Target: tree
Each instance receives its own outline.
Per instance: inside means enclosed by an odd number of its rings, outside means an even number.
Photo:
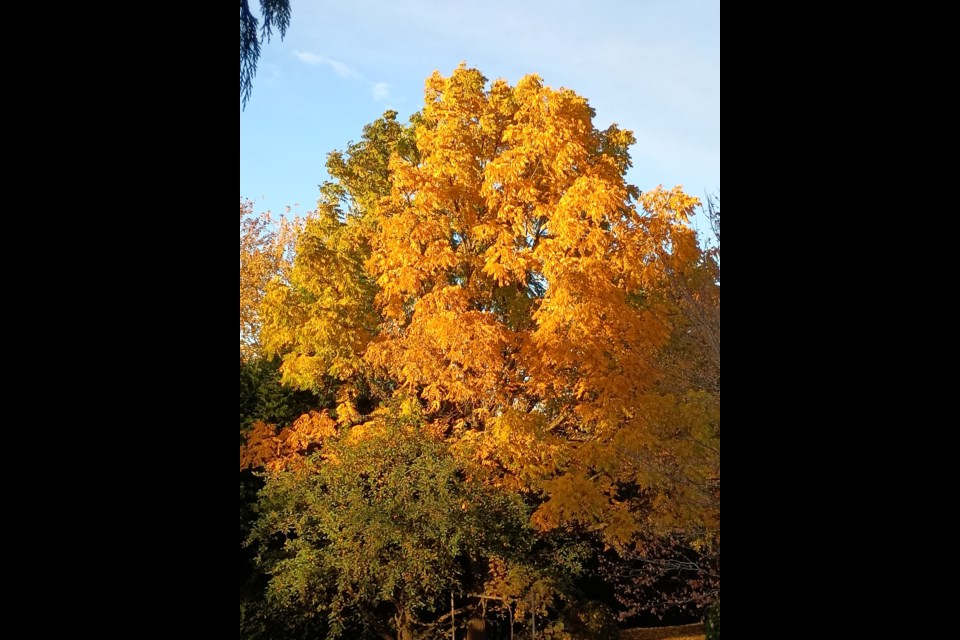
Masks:
[[[261,51],[261,42],[269,42],[273,29],[277,29],[283,39],[290,22],[290,0],[260,0],[260,10],[264,24],[258,29],[259,21],[249,8],[249,0],[240,0],[240,94],[244,107],[252,92],[252,85]]]
[[[423,431],[415,406],[408,403],[378,410],[371,421],[335,438],[297,465],[273,468],[261,497],[262,516],[252,538],[264,546],[279,536],[284,538],[283,551],[270,566],[271,590],[281,598],[299,598],[327,614],[332,635],[339,635],[349,627],[368,626],[384,637],[407,640],[449,619],[446,597],[459,588],[470,559],[485,556],[513,544],[521,546],[527,519],[524,504],[511,496],[493,491],[467,476],[466,470],[450,454],[446,444]]]
[[[669,401],[659,422],[663,427],[658,440],[668,456],[640,458],[645,465],[657,460],[659,480],[646,488],[646,496],[636,495],[637,511],[649,513],[653,511],[648,499],[651,485],[670,497],[659,509],[662,514],[629,545],[619,549],[613,560],[604,563],[602,574],[617,585],[616,595],[625,616],[641,613],[701,612],[713,602],[719,602],[720,582],[720,200],[710,196],[701,210],[709,225],[709,237],[701,243],[704,249],[693,253],[694,259],[684,261],[661,247],[658,258],[664,266],[661,293],[670,311],[671,339],[655,361],[661,373],[659,396]]]
[[[712,336],[713,308],[719,319],[719,281],[687,221],[699,202],[678,188],[642,192],[625,182],[633,136],[615,125],[599,130],[587,100],[568,89],[551,90],[536,76],[526,76],[513,88],[501,79],[489,84],[479,71],[461,66],[445,79],[437,72],[427,80],[424,110],[403,127],[390,112],[366,129],[362,141],[327,160],[333,181],[323,188],[318,215],[299,236],[290,278],[272,282],[262,305],[264,346],[282,357],[283,381],[308,390],[325,376],[341,384],[335,416],[340,429],[362,428],[373,407],[403,399],[418,402],[419,430],[444,441],[460,466],[476,470],[485,486],[522,495],[532,507],[531,522],[544,538],[557,531],[580,531],[625,554],[643,539],[685,531],[719,532],[719,332]],[[715,337],[718,357],[699,362],[699,347]],[[368,410],[356,404],[365,393]]]
[[[366,267],[377,218],[373,213],[380,200],[390,194],[389,160],[394,155],[415,160],[416,150],[411,128],[397,123],[395,111],[387,111],[383,117],[365,127],[360,141],[349,145],[347,151],[330,153],[325,167],[333,180],[323,184],[316,213],[309,218],[297,239],[296,254],[287,280],[279,280],[267,287],[261,311],[266,329],[263,334],[265,348],[270,352],[285,354],[282,370],[285,382],[301,388],[314,388],[318,380],[328,376],[341,382],[339,415],[345,420],[356,417],[355,404],[360,397],[369,395],[376,382],[363,358],[366,348],[377,334],[380,319],[375,307],[376,283]]]
[[[269,212],[254,216],[252,202],[240,200],[240,242],[239,246],[240,266],[240,359],[248,359],[259,352],[260,306],[266,287],[273,278],[282,277],[289,264],[289,254],[296,231],[295,225],[284,218],[275,223]]]
[[[571,524],[602,527],[613,542],[628,538],[634,528],[616,495],[620,472],[632,473],[617,446],[652,447],[656,445],[645,407],[658,408],[656,354],[670,339],[669,311],[661,299],[664,265],[659,252],[667,246],[677,261],[697,258],[693,233],[684,223],[698,201],[677,190],[640,193],[624,181],[633,135],[614,126],[602,131],[592,126],[593,109],[573,91],[547,88],[537,76],[527,76],[514,87],[499,79],[488,88],[480,72],[460,66],[448,79],[435,74],[427,81],[424,111],[413,127],[417,154],[392,154],[387,169],[388,194],[383,188],[357,211],[301,236],[298,247],[343,257],[338,238],[353,233],[362,239],[348,263],[362,266],[332,283],[327,261],[298,259],[291,285],[269,295],[264,339],[284,357],[284,380],[302,386],[322,372],[347,379],[363,364],[398,392],[414,394],[423,401],[429,427],[459,441],[457,451],[483,462],[503,483],[548,496],[534,518],[544,529]],[[310,281],[326,282],[323,313],[287,303]],[[358,300],[348,295],[350,279],[366,282],[363,322],[343,323],[342,316]],[[341,343],[350,327],[362,327],[363,335],[346,346]],[[350,366],[322,353],[346,353]]]
[[[295,609],[276,607],[266,596],[266,589],[269,579],[260,569],[251,550],[244,545],[256,516],[254,511],[258,493],[264,482],[251,471],[253,465],[241,465],[240,482],[240,636],[249,640],[274,637],[293,638],[324,637],[325,628],[321,621]],[[253,430],[261,439],[266,429],[274,436],[276,427],[267,427],[267,423],[287,428],[306,412],[318,409],[329,401],[305,391],[298,391],[279,385],[278,361],[260,358],[240,362],[240,410],[241,462],[248,438]]]

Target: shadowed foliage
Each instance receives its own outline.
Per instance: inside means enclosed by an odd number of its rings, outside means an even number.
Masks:
[[[261,27],[259,20],[250,9],[248,0],[240,0],[240,95],[245,106],[252,92],[252,82],[257,70],[257,65],[261,52],[261,44],[269,41],[274,29],[278,30],[282,39],[289,25],[291,13],[289,0],[260,0],[260,11],[263,22]]]

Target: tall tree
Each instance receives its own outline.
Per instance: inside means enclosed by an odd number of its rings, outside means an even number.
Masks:
[[[577,529],[625,553],[646,536],[668,535],[678,529],[718,531],[719,391],[709,388],[711,359],[703,366],[681,367],[704,341],[714,340],[709,326],[694,328],[696,301],[719,318],[719,279],[711,283],[707,261],[687,220],[699,202],[678,188],[640,192],[625,181],[633,135],[613,125],[602,130],[593,125],[594,112],[584,98],[567,89],[553,90],[537,76],[526,76],[513,88],[501,79],[489,84],[479,71],[461,66],[446,79],[437,72],[427,80],[423,111],[405,128],[389,114],[366,129],[363,140],[327,162],[335,181],[325,187],[318,216],[301,233],[290,278],[273,282],[262,307],[264,345],[281,356],[284,381],[308,389],[325,375],[342,383],[336,417],[341,430],[365,423],[371,410],[355,403],[364,388],[373,402],[412,397],[419,405],[421,431],[445,440],[457,461],[481,474],[486,485],[523,494],[534,508],[530,522],[542,533]]]
[[[289,0],[260,0],[260,12],[264,21],[261,27],[259,21],[250,9],[248,0],[240,0],[240,94],[244,107],[252,92],[252,85],[261,51],[261,43],[269,41],[275,28],[283,38],[289,25],[291,13]]]
[[[423,401],[429,427],[457,440],[459,452],[484,462],[502,482],[548,496],[533,519],[544,529],[573,523],[601,528],[613,542],[628,538],[635,528],[616,495],[620,475],[638,473],[621,447],[653,449],[658,443],[651,409],[658,408],[656,355],[671,337],[668,310],[656,290],[662,287],[664,264],[658,252],[667,246],[676,260],[696,260],[697,245],[685,223],[697,201],[678,189],[641,194],[624,180],[633,135],[614,126],[601,131],[593,126],[593,109],[573,91],[547,88],[537,76],[527,76],[513,88],[500,79],[488,87],[480,72],[460,66],[448,79],[435,73],[427,82],[424,109],[414,129],[416,154],[392,154],[384,185],[357,215],[331,221],[336,232],[308,233],[300,238],[305,256],[319,248],[331,255],[343,255],[336,243],[355,228],[365,238],[348,264],[362,266],[332,278],[328,261],[297,259],[301,271],[290,286],[268,296],[265,341],[284,355],[284,379],[304,387],[322,371],[349,376],[362,362],[399,392],[414,394]],[[310,278],[322,284],[326,302],[311,312],[291,311],[288,302]],[[357,299],[348,295],[352,281],[366,282],[363,322],[341,320]],[[351,367],[320,353],[347,354]],[[343,345],[352,328],[363,330]],[[385,176],[381,165],[375,185]]]

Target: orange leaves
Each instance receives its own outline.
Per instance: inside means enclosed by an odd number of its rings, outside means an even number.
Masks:
[[[617,548],[623,548],[638,530],[636,518],[630,514],[625,504],[616,499],[616,488],[611,476],[598,474],[590,478],[578,471],[572,471],[555,477],[546,484],[545,491],[548,498],[534,513],[531,519],[532,524],[541,530],[545,531],[564,526],[577,526],[588,530],[599,531],[607,543]]]
[[[280,434],[286,433],[285,445],[292,451],[305,452],[313,445],[322,443],[327,438],[333,437],[336,433],[335,423],[326,412],[311,412],[301,416],[286,430]]]
[[[545,488],[550,499],[535,512],[532,521],[534,525],[544,530],[548,530],[562,525],[575,524],[591,525],[600,521],[607,506],[607,499],[603,491],[603,487],[581,473],[572,472],[560,475],[548,482]]]
[[[494,404],[504,379],[506,364],[504,353],[510,339],[509,331],[491,314],[471,309],[468,293],[461,287],[445,286],[423,296],[416,302],[410,323],[399,336],[387,336],[368,350],[368,361],[384,369],[407,389],[419,393],[435,411],[444,402],[482,406]]]
[[[643,232],[643,242],[628,244],[628,265],[636,271],[646,271],[642,280],[646,286],[659,285],[665,269],[687,269],[700,258],[701,253],[694,231],[686,224],[700,200],[684,193],[679,186],[668,191],[659,186],[641,195],[640,203],[644,211],[638,223]]]
[[[426,81],[424,109],[408,128],[398,124],[392,111],[365,129],[363,141],[329,157],[328,168],[335,181],[324,186],[318,214],[301,232],[290,278],[269,288],[262,316],[266,346],[284,356],[284,380],[309,389],[332,377],[339,386],[337,422],[361,435],[373,428],[354,403],[363,388],[366,400],[384,403],[401,396],[423,413],[418,428],[452,440],[458,454],[493,472],[495,482],[547,496],[536,520],[544,528],[570,523],[605,529],[609,540],[624,540],[632,528],[615,494],[619,481],[655,481],[679,468],[702,480],[708,466],[682,465],[674,461],[699,456],[684,443],[657,448],[657,438],[674,437],[665,426],[703,418],[691,407],[657,401],[665,386],[663,351],[678,341],[677,283],[690,281],[703,259],[687,221],[698,201],[676,188],[643,194],[625,181],[633,135],[613,125],[602,131],[593,126],[594,111],[584,98],[567,89],[552,90],[537,76],[527,76],[513,88],[501,79],[489,85],[479,71],[461,65],[448,78],[435,73]],[[276,459],[312,440],[277,443],[264,436],[259,446]],[[709,276],[688,299],[710,301]],[[663,473],[644,472],[639,460]]]
[[[591,372],[610,367],[611,340],[637,352],[648,350],[641,342],[648,318],[628,306],[622,283],[633,282],[615,258],[623,241],[616,236],[637,227],[619,222],[632,216],[622,170],[629,162],[625,147],[633,137],[613,127],[602,133],[592,126],[593,109],[572,91],[550,89],[536,76],[526,77],[513,89],[500,80],[487,89],[480,73],[461,66],[448,79],[435,74],[428,80],[423,119],[416,132],[420,163],[392,161],[394,187],[388,204],[382,203],[368,267],[378,279],[378,307],[386,320],[379,340],[368,349],[368,360],[384,368],[408,390],[417,390],[434,411],[444,402],[499,406],[524,385],[539,394],[548,380],[530,378],[533,371],[550,375],[553,368]],[[533,342],[515,331],[533,329]],[[522,350],[520,344],[536,345],[533,353]],[[607,325],[621,315],[629,320]],[[510,372],[525,370],[525,380]]]
[[[283,449],[283,441],[276,436],[274,426],[261,421],[254,422],[253,428],[247,436],[246,443],[240,447],[240,470],[259,467],[270,461],[279,457]]]
[[[514,284],[527,285],[528,274],[537,267],[530,251],[525,248],[517,249],[515,239],[507,233],[501,233],[496,236],[496,240],[483,255],[483,267],[482,272],[487,275],[500,287],[504,287]]]
[[[434,285],[442,274],[456,265],[457,260],[450,241],[451,230],[447,221],[437,217],[424,217],[411,207],[403,207],[394,214],[383,217],[380,221],[379,233],[373,238],[373,254],[366,266],[376,273],[379,290],[377,301],[387,316],[396,320],[403,320],[405,313],[404,306],[409,299],[421,295]]]
[[[288,427],[276,434],[274,426],[258,421],[248,436],[246,444],[240,447],[240,469],[264,467],[268,471],[275,472],[297,467],[303,464],[303,455],[337,434],[335,423],[326,412],[312,412],[304,414]]]
[[[289,267],[289,253],[296,233],[296,226],[283,218],[276,223],[268,212],[253,216],[253,203],[249,201],[240,201],[240,350],[243,357],[248,357],[259,351],[261,320],[260,306],[269,283],[273,278],[283,275]]]
[[[485,431],[465,433],[454,449],[457,454],[478,462],[489,471],[496,484],[515,490],[537,489],[566,462],[567,444],[563,439],[551,433],[544,414],[536,411],[528,412],[512,409],[487,419]]]
[[[699,204],[699,199],[688,195],[678,186],[667,192],[660,186],[655,189],[644,194],[640,200],[645,210],[662,219],[670,221],[675,221],[683,223],[687,222],[694,212],[694,208]]]

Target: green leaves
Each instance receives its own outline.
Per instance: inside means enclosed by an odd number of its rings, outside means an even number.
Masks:
[[[467,477],[466,471],[451,455],[446,444],[425,433],[419,418],[394,405],[378,411],[372,421],[354,428],[310,457],[307,467],[271,474],[261,495],[262,517],[251,539],[264,546],[278,534],[284,538],[282,558],[271,563],[272,588],[296,597],[329,591],[332,584],[339,595],[330,605],[333,619],[387,605],[409,619],[431,615],[451,589],[459,590],[466,560],[483,556],[492,550],[521,545],[515,538],[525,532],[528,514],[522,504]]]

